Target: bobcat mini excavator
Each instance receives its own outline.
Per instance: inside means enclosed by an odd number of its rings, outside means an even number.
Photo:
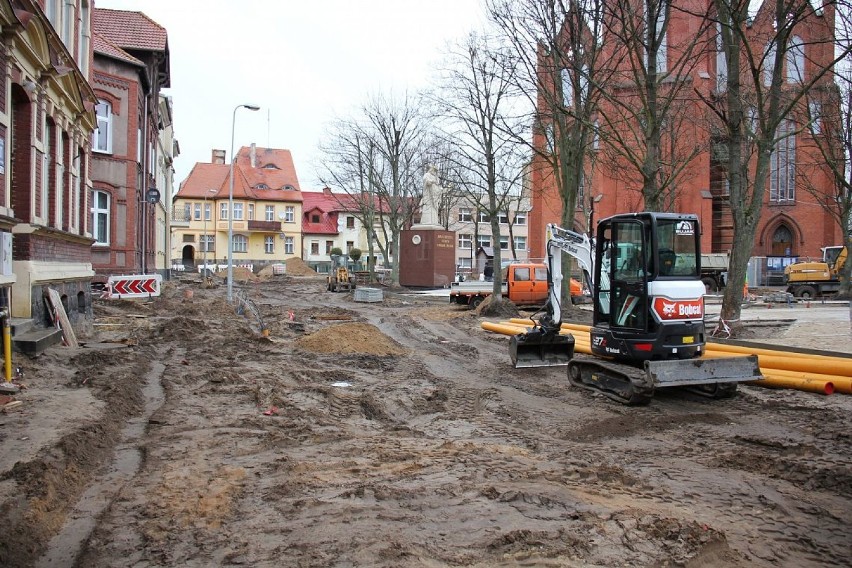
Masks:
[[[510,355],[515,368],[567,365],[569,381],[574,385],[599,391],[622,403],[631,405],[648,404],[656,388],[679,386],[716,398],[734,396],[738,382],[762,379],[756,356],[702,359],[705,343],[703,284],[700,278],[700,246],[698,218],[694,215],[643,212],[609,217],[598,224],[593,256],[588,236],[548,224],[547,260],[549,271],[549,296],[544,315],[527,332],[513,336],[510,342]],[[574,336],[561,334],[562,251],[576,258],[593,290],[593,324],[590,331],[592,357],[574,356]]]

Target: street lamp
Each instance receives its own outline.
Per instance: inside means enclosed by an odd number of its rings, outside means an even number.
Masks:
[[[603,199],[604,195],[602,194],[598,194],[593,196],[590,202],[589,225],[588,230],[590,237],[594,238],[595,234],[594,217],[595,204],[599,202]]]
[[[244,108],[254,111],[259,110],[260,106],[245,104],[241,104],[234,108],[232,120],[231,157],[230,168],[228,226],[228,238],[227,279],[227,300],[230,304],[233,300],[233,205],[234,165],[235,160],[234,153],[234,140],[235,120],[237,109]]]
[[[207,237],[207,214],[206,203],[209,195],[219,192],[215,187],[207,190],[204,196],[203,213],[204,228],[203,231],[203,262],[202,277],[203,281],[206,281],[207,275],[207,254],[209,247],[209,243]]]

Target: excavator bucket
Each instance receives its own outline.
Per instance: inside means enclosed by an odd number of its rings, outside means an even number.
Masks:
[[[566,366],[573,357],[575,342],[573,335],[560,335],[556,333],[544,333],[538,329],[532,329],[526,333],[518,334],[510,337],[510,357],[515,368],[555,366]]]

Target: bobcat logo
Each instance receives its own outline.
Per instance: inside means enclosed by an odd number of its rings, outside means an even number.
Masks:
[[[663,306],[662,311],[663,315],[667,316],[671,316],[675,315],[675,311],[676,305],[675,303],[667,303],[663,302]]]

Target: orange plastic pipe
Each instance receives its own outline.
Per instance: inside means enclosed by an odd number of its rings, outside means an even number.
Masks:
[[[797,379],[766,374],[763,380],[757,381],[749,381],[746,384],[771,388],[780,388],[793,389],[829,395],[834,392],[834,384],[830,381],[815,379]]]

